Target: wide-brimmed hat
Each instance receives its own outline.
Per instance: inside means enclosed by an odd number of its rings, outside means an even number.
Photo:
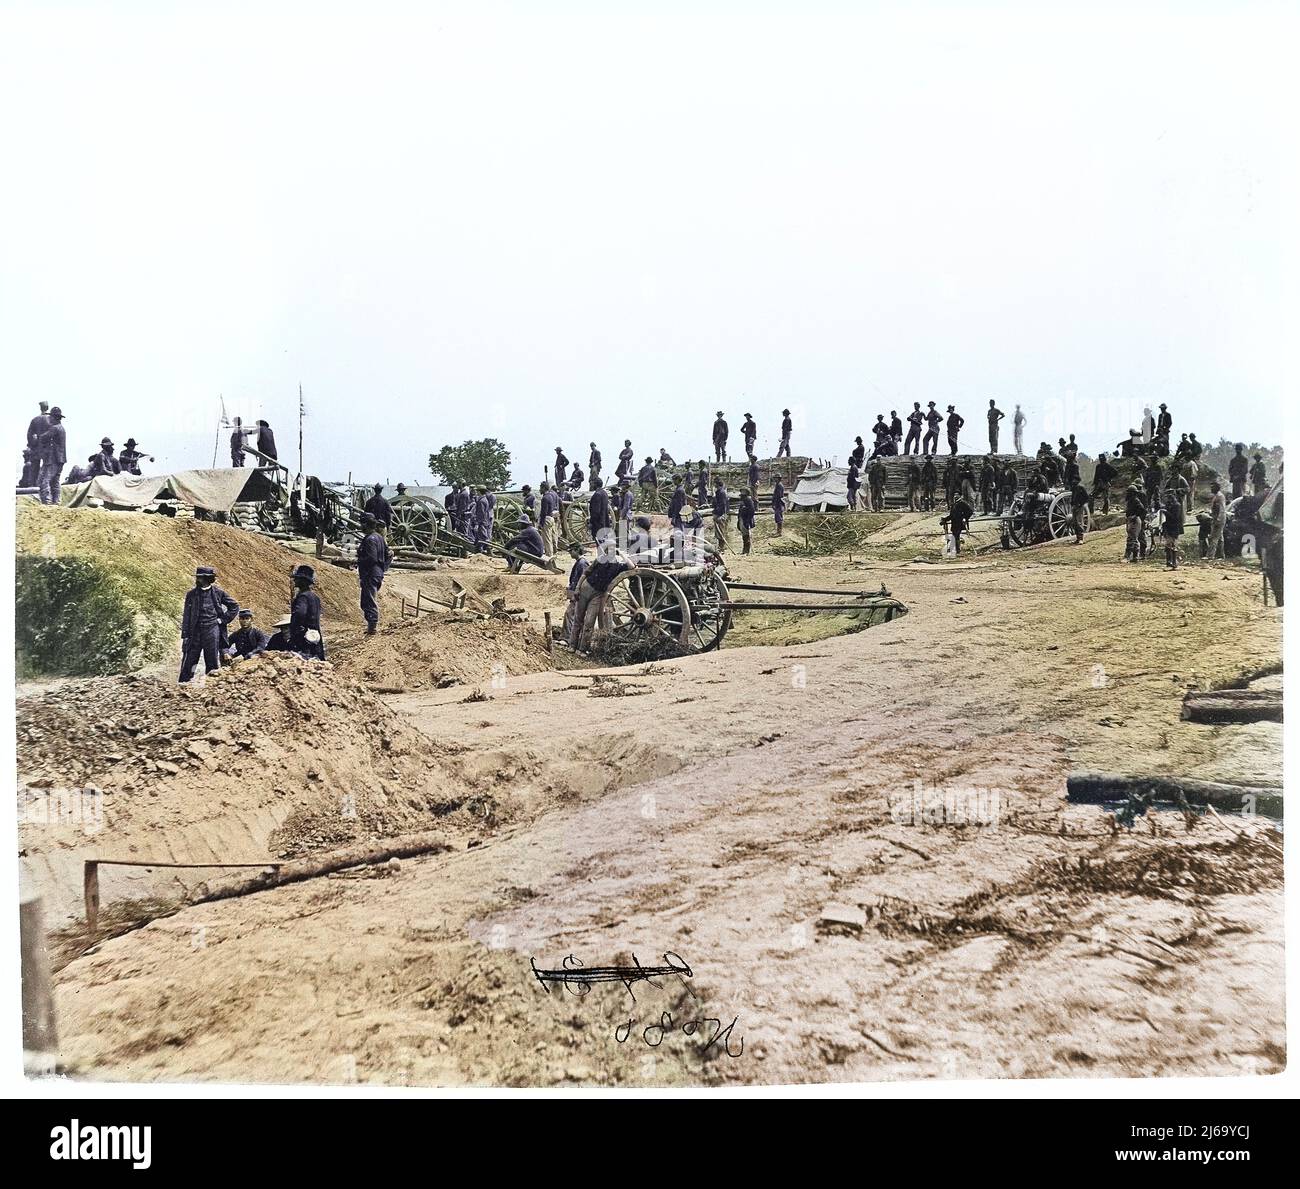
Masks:
[[[288,627],[291,625],[292,619],[291,615],[286,615],[274,622],[273,627],[277,629]]]
[[[111,448],[114,444],[111,439],[106,436],[102,438],[100,443],[101,447],[107,446]]]
[[[299,564],[293,571],[291,577],[295,580],[305,580],[314,583],[315,579],[314,569],[311,565]]]
[[[55,406],[50,409],[48,415],[52,418],[62,419],[64,416],[60,407],[59,406]]]

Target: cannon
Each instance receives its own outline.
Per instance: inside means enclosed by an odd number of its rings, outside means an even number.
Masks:
[[[1031,516],[1027,518],[1025,511],[1025,491],[1017,491],[1010,507],[997,517],[1001,524],[1001,539],[1003,548],[1022,547],[1074,536],[1073,511],[1070,493],[1067,489],[1054,488],[1046,493],[1039,493]],[[1091,528],[1091,510],[1086,504],[1082,510],[1082,525],[1085,533]],[[990,519],[984,516],[971,521]]]
[[[869,626],[876,626],[907,612],[907,607],[882,588],[875,593],[776,586],[741,582],[730,578],[720,557],[709,551],[702,562],[639,562],[636,568],[622,572],[610,586],[600,618],[601,646],[596,650],[613,659],[645,661],[706,652],[720,648],[735,615],[746,611],[781,610],[815,613],[867,615]],[[752,591],[804,596],[835,596],[836,602],[806,603],[788,599],[735,601],[732,591]]]

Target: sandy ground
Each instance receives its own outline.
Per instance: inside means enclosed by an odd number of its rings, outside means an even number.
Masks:
[[[1285,1063],[1280,845],[1264,822],[1200,820],[1191,832],[1175,813],[1113,836],[1103,810],[1064,803],[1064,775],[1075,766],[1243,781],[1280,779],[1280,726],[1202,727],[1178,721],[1182,693],[1280,662],[1282,612],[1260,606],[1258,573],[1225,566],[1124,566],[1118,533],[1096,533],[1084,544],[936,562],[934,521],[895,534],[871,560],[773,558],[765,549],[731,564],[742,580],[888,589],[912,611],[881,628],[820,640],[815,622],[779,616],[735,631],[722,651],[599,679],[590,671],[524,673],[481,685],[483,700],[466,703],[466,687],[392,695],[388,705],[431,739],[459,743],[457,780],[491,783],[503,813],[449,853],[189,908],[102,943],[59,972],[56,991],[63,1059],[73,1073],[97,1078],[432,1084],[717,1084],[918,1078],[1200,1075],[1277,1072]],[[692,977],[543,988],[529,966],[663,964],[665,952],[688,962]],[[948,795],[948,820],[909,820],[908,806]],[[746,637],[790,642],[736,647]]]

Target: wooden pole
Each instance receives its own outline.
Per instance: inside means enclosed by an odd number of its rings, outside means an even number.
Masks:
[[[21,991],[24,1068],[29,1075],[52,1074],[55,1068],[57,1041],[53,992],[43,920],[42,903],[38,896],[20,902]]]

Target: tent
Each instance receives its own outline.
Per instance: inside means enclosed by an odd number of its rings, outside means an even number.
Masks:
[[[89,499],[97,499],[107,506],[119,508],[142,508],[162,499],[174,499],[207,511],[229,513],[237,502],[261,502],[281,491],[269,468],[212,468],[177,472],[169,475],[144,475],[122,474],[96,477],[84,483],[63,486],[60,503],[70,507],[83,506]]]
[[[848,507],[848,491],[847,486],[848,468],[830,467],[816,469],[809,467],[802,474],[790,499],[792,510],[813,509],[821,511]]]

